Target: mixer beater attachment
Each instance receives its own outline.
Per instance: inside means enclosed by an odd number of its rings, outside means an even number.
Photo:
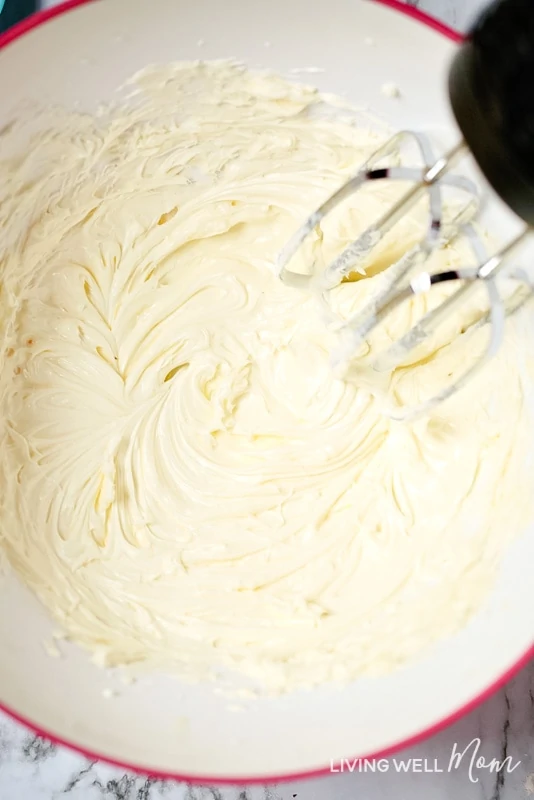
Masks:
[[[394,264],[388,268],[385,285],[365,308],[335,327],[344,338],[345,345],[337,358],[350,358],[377,326],[402,304],[414,296],[429,292],[439,284],[452,281],[459,286],[446,300],[428,313],[374,362],[375,369],[382,371],[390,370],[402,363],[403,358],[435,331],[440,323],[462,305],[475,287],[483,284],[487,292],[489,312],[476,322],[477,327],[490,323],[490,338],[485,354],[451,384],[417,408],[401,411],[396,415],[404,418],[418,414],[438,404],[456,392],[497,352],[504,333],[504,320],[521,309],[534,294],[534,284],[523,271],[511,269],[507,260],[525,241],[529,230],[524,231],[498,253],[489,257],[482,241],[472,224],[476,218],[480,204],[476,184],[464,176],[449,173],[450,168],[469,150],[463,142],[439,159],[435,159],[429,140],[423,135],[405,131],[394,136],[368,159],[355,176],[348,181],[305,221],[279,256],[279,275],[287,285],[298,288],[306,286],[318,291],[328,310],[327,293],[351,274],[362,270],[362,264],[398,222],[427,194],[430,213],[424,239],[411,248]],[[320,273],[302,274],[291,270],[289,266],[293,258],[326,215],[369,182],[387,180],[415,183],[376,223],[370,226]],[[462,234],[471,246],[477,266],[432,273],[424,268],[431,254]],[[423,167],[382,166],[387,157],[396,157],[405,143],[415,143],[423,161]],[[449,221],[444,221],[442,187],[450,187],[461,191],[466,199]],[[506,300],[502,299],[495,280],[506,268],[506,276],[521,284]]]
[[[534,97],[528,77],[534,74],[534,7],[531,0],[496,0],[480,18],[453,61],[449,77],[449,91],[452,107],[464,140],[442,157],[436,158],[427,137],[406,130],[394,136],[365,162],[361,169],[306,220],[279,255],[279,276],[289,286],[315,288],[328,310],[327,293],[356,272],[366,273],[361,265],[405,214],[427,196],[430,213],[424,237],[384,273],[385,283],[369,304],[349,319],[336,324],[345,344],[337,359],[354,357],[365,340],[402,304],[416,296],[426,294],[441,283],[457,284],[449,297],[425,314],[413,327],[374,361],[375,371],[394,370],[481,286],[487,294],[488,311],[468,328],[489,327],[489,341],[484,355],[435,395],[414,408],[393,412],[393,416],[404,418],[414,416],[439,404],[463,387],[497,351],[503,338],[505,320],[522,309],[534,294],[534,276],[511,266],[509,259],[523,245],[534,222]],[[337,206],[372,181],[409,181],[412,185],[377,222],[369,227],[323,270],[304,275],[290,269],[292,259],[323,220]],[[473,224],[480,206],[475,182],[449,171],[469,152],[495,191],[529,226],[496,254],[489,255]],[[477,266],[434,272],[426,265],[432,253],[460,236],[467,238]],[[446,187],[462,194],[465,202],[446,221],[442,194]],[[406,146],[415,146],[423,166],[419,167],[398,165],[399,155]],[[503,276],[516,287],[502,298],[496,280]]]

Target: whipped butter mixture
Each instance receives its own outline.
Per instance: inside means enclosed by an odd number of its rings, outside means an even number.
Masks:
[[[314,295],[284,286],[276,275],[276,255],[308,214],[350,175],[379,144],[377,133],[318,114],[320,95],[271,75],[254,75],[235,65],[218,63],[153,68],[137,78],[130,97],[95,116],[62,113],[25,151],[0,163],[0,547],[15,572],[39,596],[70,638],[89,649],[99,663],[169,670],[191,680],[205,680],[228,668],[273,692],[391,670],[436,639],[457,630],[483,602],[506,544],[520,531],[529,511],[523,463],[531,429],[525,402],[517,334],[511,326],[501,353],[467,389],[425,418],[405,424],[390,419],[369,387],[333,374],[330,358],[333,341]],[[315,243],[326,258],[338,252],[385,209],[397,190],[375,184],[326,221]],[[404,398],[444,378],[471,355],[458,341],[387,378]],[[423,230],[416,216],[405,221],[367,274],[379,273]],[[341,314],[354,313],[380,274],[342,285],[331,295]],[[461,263],[464,253],[460,243],[437,254],[441,267]],[[396,337],[408,328],[414,308],[402,307],[390,323]]]

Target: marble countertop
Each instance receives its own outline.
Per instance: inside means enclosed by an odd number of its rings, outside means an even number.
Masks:
[[[527,800],[534,797],[534,662],[486,703],[454,725],[423,743],[401,753],[387,760],[388,771],[335,774],[324,778],[266,787],[197,787],[132,775],[98,762],[92,762],[43,740],[0,715],[0,800],[342,800],[466,800]],[[487,764],[494,759],[505,766],[501,769],[471,768],[472,754],[477,749],[477,758],[482,756]],[[469,748],[457,769],[453,754],[462,752]]]
[[[521,800],[534,797],[534,663],[492,698],[460,721],[427,741],[386,760],[387,771],[334,774],[324,778],[265,787],[197,787],[133,775],[99,762],[92,762],[43,740],[5,717],[0,717],[0,800],[193,800],[387,800]],[[478,768],[471,763],[481,756],[487,765],[495,759],[502,768]],[[452,754],[467,750],[459,765]]]
[[[390,758],[381,774],[365,772],[336,774],[325,778],[267,787],[199,787],[131,775],[100,762],[91,762],[76,754],[41,739],[0,713],[0,800],[101,800],[231,800],[372,800],[527,800],[534,797],[534,662],[486,703],[454,725],[423,743],[396,756],[397,764]],[[418,6],[458,29],[464,29],[475,12],[484,5],[484,0],[406,0],[409,4]],[[476,747],[487,763],[497,759],[502,768],[470,768],[472,754]],[[452,754],[470,747],[459,766],[450,767]],[[44,0],[43,5],[52,6],[55,0]]]

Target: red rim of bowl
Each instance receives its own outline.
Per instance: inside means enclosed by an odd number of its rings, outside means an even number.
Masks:
[[[39,726],[7,706],[0,701],[0,710],[41,736],[61,746],[67,747],[92,760],[101,760],[117,767],[158,778],[197,784],[242,785],[279,783],[312,778],[331,774],[330,766],[294,773],[273,776],[225,777],[191,775],[154,770],[139,764],[134,764],[116,760],[104,754],[89,750],[73,742],[65,740]],[[534,643],[524,655],[483,692],[438,722],[412,737],[402,740],[379,752],[360,757],[370,760],[386,757],[403,749],[418,744],[452,724],[473,710],[494,694],[534,658]],[[35,13],[0,35],[0,49],[37,27],[58,16],[95,0],[67,0],[57,6]],[[416,8],[406,5],[398,0],[373,0],[422,23],[455,42],[463,41],[462,35],[450,27],[438,21]]]

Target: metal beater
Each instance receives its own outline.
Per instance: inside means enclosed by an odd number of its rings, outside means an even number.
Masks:
[[[388,269],[386,284],[362,311],[338,327],[353,354],[377,327],[403,302],[444,282],[456,285],[445,301],[422,317],[418,323],[379,357],[374,367],[378,370],[394,369],[481,285],[487,293],[488,311],[475,326],[490,325],[490,336],[485,354],[450,385],[417,407],[397,413],[402,419],[428,410],[458,391],[497,351],[502,340],[505,319],[517,313],[534,296],[534,269],[531,278],[525,271],[511,268],[510,258],[526,240],[534,221],[534,0],[495,0],[480,17],[454,58],[449,75],[449,101],[464,140],[446,154],[435,160],[429,141],[424,136],[408,131],[397,134],[374,154],[357,173],[308,218],[279,256],[280,278],[290,286],[315,286],[322,297],[355,271],[406,213],[427,194],[431,216],[425,238]],[[366,230],[319,274],[303,275],[288,268],[293,257],[328,213],[370,181],[411,181],[412,185],[380,220]],[[465,177],[449,172],[459,159],[470,152],[495,192],[529,226],[497,253],[489,257],[472,224],[479,208],[477,186]],[[431,253],[462,233],[471,243],[477,266],[436,273],[424,270]],[[442,189],[448,186],[465,193],[465,204],[446,225],[443,216]],[[386,163],[406,142],[416,146],[423,166],[418,168]],[[496,279],[503,274],[514,281],[515,289],[503,300]]]

